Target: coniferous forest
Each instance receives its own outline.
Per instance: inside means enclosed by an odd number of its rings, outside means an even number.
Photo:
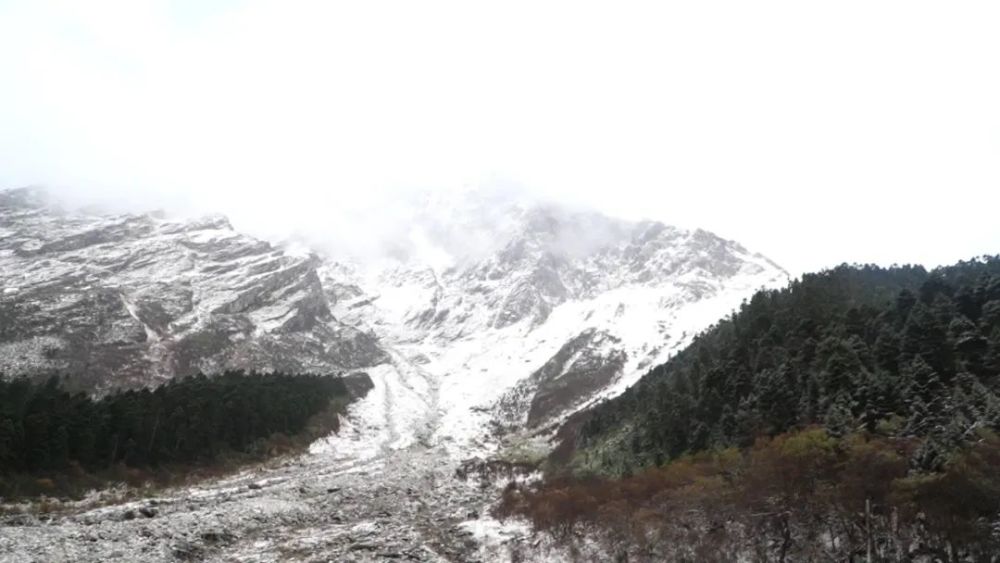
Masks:
[[[114,467],[153,468],[165,466],[210,464],[223,455],[249,453],[263,441],[275,435],[294,436],[303,431],[311,418],[338,401],[345,405],[350,394],[342,378],[327,376],[247,373],[232,371],[211,377],[198,376],[174,380],[153,389],[132,390],[108,395],[96,400],[83,393],[74,394],[61,388],[57,377],[40,384],[24,379],[0,382],[0,494],[7,496],[29,493],[16,487],[26,481],[15,477],[94,473]],[[335,430],[337,418],[331,416],[327,430]]]
[[[593,531],[625,558],[630,554],[654,560],[730,560],[749,553],[754,560],[854,560],[905,561],[923,555],[945,561],[990,561],[1000,550],[1000,421],[1000,257],[988,257],[930,271],[917,267],[843,266],[797,280],[785,289],[757,292],[740,310],[703,333],[683,352],[652,370],[622,396],[600,405],[565,428],[563,444],[551,458],[547,481],[535,486],[510,486],[498,514],[526,516],[562,541],[572,542],[578,532]]]

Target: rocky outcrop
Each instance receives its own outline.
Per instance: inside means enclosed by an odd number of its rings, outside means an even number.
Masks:
[[[375,338],[338,322],[331,314],[327,297],[316,271],[319,263],[315,256],[293,257],[263,241],[234,232],[226,219],[216,216],[190,221],[170,221],[156,215],[106,215],[62,210],[47,201],[43,191],[24,189],[0,192],[0,373],[41,377],[56,373],[66,375],[70,386],[97,391],[146,385],[174,376],[236,368],[266,370],[337,372],[381,363],[386,359]]]
[[[552,421],[582,404],[612,384],[625,366],[626,354],[615,346],[621,342],[613,335],[590,328],[568,341],[542,366],[503,395],[495,407],[495,420],[501,430],[533,429]]]

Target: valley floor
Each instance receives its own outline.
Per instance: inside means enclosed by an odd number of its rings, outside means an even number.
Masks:
[[[498,497],[498,489],[457,478],[455,472],[461,462],[452,439],[439,433],[440,416],[433,379],[396,355],[393,364],[372,371],[375,388],[353,407],[350,419],[339,435],[317,443],[303,456],[193,487],[168,490],[159,497],[97,508],[76,508],[38,517],[23,515],[0,519],[0,562],[199,561],[232,562],[311,561],[493,561],[504,548],[481,545],[474,535],[485,526],[481,518]]]
[[[18,526],[5,525],[0,532],[0,561],[175,561],[179,560],[233,562],[303,561],[383,561],[389,559],[420,561],[473,560],[476,547],[460,523],[474,518],[491,499],[476,487],[454,477],[455,464],[443,463],[441,453],[415,446],[387,457],[360,463],[315,454],[266,472],[242,474],[226,480],[156,498],[56,517],[52,522],[27,521]],[[142,508],[151,508],[157,513],[149,519],[140,513]]]

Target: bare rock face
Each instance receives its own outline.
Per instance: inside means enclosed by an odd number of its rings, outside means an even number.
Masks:
[[[617,347],[621,340],[605,331],[588,328],[564,344],[547,362],[505,394],[496,404],[496,421],[502,430],[534,429],[579,406],[614,382],[625,366],[626,354]]]
[[[146,385],[176,376],[234,368],[318,372],[340,371],[380,363],[386,357],[373,337],[341,324],[333,317],[317,272],[318,258],[289,256],[267,243],[235,232],[222,216],[183,222],[168,221],[153,215],[108,215],[63,211],[48,203],[41,191],[26,189],[0,192],[0,372],[10,375],[44,376],[57,373],[68,376],[68,385],[97,391]]]

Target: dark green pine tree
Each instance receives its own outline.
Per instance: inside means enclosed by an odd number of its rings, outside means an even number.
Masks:
[[[895,409],[895,380],[887,372],[880,370],[872,372],[865,372],[861,378],[853,394],[853,411],[862,425],[870,432],[874,432],[879,421],[888,417]]]
[[[733,422],[734,426],[731,440],[728,444],[743,447],[751,446],[756,436],[761,435],[765,430],[764,418],[761,412],[755,395],[751,394],[742,400],[735,414]]]
[[[851,407],[850,400],[846,393],[839,395],[832,401],[825,414],[823,420],[824,425],[831,435],[836,436],[842,436],[854,430],[857,425],[851,411]]]
[[[843,392],[850,393],[855,386],[855,380],[862,375],[863,367],[860,359],[851,343],[842,339],[830,336],[820,343],[820,356],[827,357],[821,376],[823,386],[821,406],[824,411],[832,399]]]
[[[905,321],[909,316],[913,306],[918,302],[912,291],[908,289],[903,289],[898,295],[895,302],[895,314],[897,318]]]
[[[979,324],[984,334],[989,334],[994,330],[1000,327],[1000,300],[992,300],[985,303],[981,309],[981,314],[979,318]]]
[[[899,335],[890,324],[882,324],[880,328],[874,344],[874,357],[877,363],[878,367],[891,373],[896,373],[899,369],[899,358],[901,349]]]
[[[946,326],[941,326],[935,312],[922,302],[918,302],[912,309],[904,327],[901,348],[904,357],[908,359],[919,356],[936,371],[940,373],[950,368],[950,353],[951,347],[947,338]]]
[[[962,315],[972,320],[979,318],[981,312],[982,294],[982,290],[975,290],[971,289],[967,286],[962,286],[953,294],[953,300],[957,311]]]
[[[758,402],[768,434],[774,434],[785,431],[793,427],[797,423],[800,397],[798,392],[800,386],[794,371],[788,364],[783,364],[776,370],[767,370],[761,373],[758,379]]]
[[[934,427],[936,414],[932,412],[928,406],[918,394],[910,399],[908,406],[908,411],[909,415],[903,431],[904,436],[917,437],[926,435],[930,429]]]
[[[988,341],[987,350],[984,354],[983,367],[985,377],[996,379],[1000,376],[1000,326],[996,326],[992,331]]]
[[[939,471],[947,461],[949,448],[938,436],[933,435],[922,441],[913,457],[912,462],[916,469],[926,471]]]
[[[910,394],[918,396],[933,410],[937,410],[934,405],[939,405],[945,388],[936,370],[921,356],[917,354],[904,369],[903,374],[904,379],[910,382]]]
[[[18,452],[21,448],[19,443],[21,440],[17,422],[8,413],[0,414],[0,467],[22,469],[23,465],[21,459],[19,459]]]
[[[821,388],[820,377],[818,373],[809,373],[805,379],[805,390],[800,399],[798,411],[803,424],[811,424],[819,421],[821,413]]]

